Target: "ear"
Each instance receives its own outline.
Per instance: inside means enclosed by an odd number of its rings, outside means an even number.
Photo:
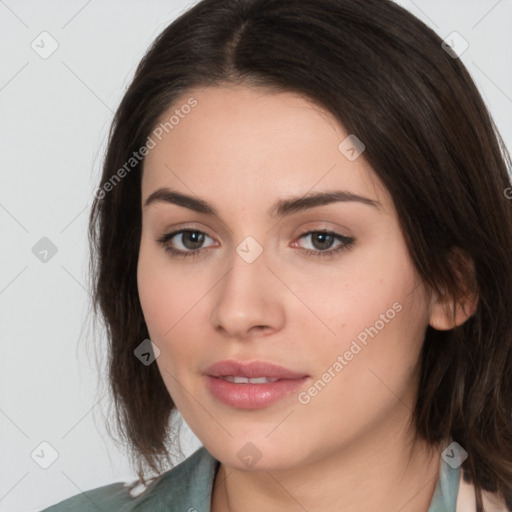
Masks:
[[[459,287],[460,291],[457,298],[448,294],[441,296],[433,292],[431,300],[429,320],[429,325],[435,329],[440,330],[449,330],[461,325],[476,312],[478,301],[478,295],[476,291],[474,266],[473,261],[459,250],[453,250],[450,258],[451,259],[453,273],[459,282]]]
[[[429,319],[429,325],[435,329],[440,330],[449,330],[461,325],[469,318],[473,315],[477,308],[478,300],[476,297],[467,297],[462,300],[452,300],[451,303],[445,300],[434,296]]]

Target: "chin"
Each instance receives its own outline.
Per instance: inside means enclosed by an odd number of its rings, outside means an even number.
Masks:
[[[302,448],[298,448],[293,446],[286,447],[281,443],[277,446],[262,437],[261,442],[254,438],[246,437],[242,440],[241,438],[231,440],[228,444],[215,444],[211,447],[205,444],[206,449],[218,460],[227,466],[238,470],[255,472],[260,471],[277,471],[290,469],[302,463],[302,458],[299,454],[303,455]]]

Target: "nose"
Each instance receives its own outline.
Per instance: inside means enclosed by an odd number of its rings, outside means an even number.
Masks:
[[[230,268],[215,288],[214,305],[211,317],[212,325],[225,336],[242,340],[253,336],[266,335],[279,330],[285,325],[285,311],[282,294],[285,293],[285,288],[276,276],[267,266],[267,260],[265,251],[254,261],[249,263],[238,254],[234,250],[230,260]]]

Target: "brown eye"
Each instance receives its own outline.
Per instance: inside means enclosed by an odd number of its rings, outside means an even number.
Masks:
[[[333,244],[335,240],[334,236],[330,234],[322,232],[318,232],[311,235],[311,240],[313,245],[316,249],[321,250],[330,249]]]
[[[331,256],[337,252],[349,249],[353,246],[355,239],[351,237],[347,237],[337,233],[326,231],[310,231],[302,235],[299,239],[311,239],[310,248],[302,247],[303,251],[308,255],[321,256]],[[332,249],[332,248],[336,243],[336,247]]]
[[[167,252],[174,256],[197,256],[204,249],[203,245],[207,238],[213,241],[213,239],[203,232],[196,230],[179,230],[174,232],[166,234],[157,240],[158,243],[162,245]]]
[[[190,231],[186,230],[181,233],[181,243],[188,249],[194,250],[199,249],[204,242],[205,234],[201,232],[197,231]]]

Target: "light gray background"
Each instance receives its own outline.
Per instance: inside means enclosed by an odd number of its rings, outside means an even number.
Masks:
[[[3,61],[0,71],[1,161],[0,222],[2,237],[0,276],[1,365],[0,370],[0,511],[36,511],[83,490],[134,477],[122,450],[117,449],[107,436],[97,412],[107,399],[98,400],[98,370],[88,329],[87,222],[93,192],[98,182],[108,128],[114,111],[134,73],[135,67],[154,38],[192,2],[164,0],[138,1],[88,0],[58,1],[0,0],[0,37]],[[398,2],[437,31],[444,38],[456,30],[470,45],[461,57],[475,80],[510,151],[512,139],[512,0],[402,0]],[[45,60],[30,47],[33,41],[42,46],[40,33],[46,31],[58,42],[58,49]],[[33,245],[46,236],[57,246],[57,253],[44,264],[32,252]],[[42,469],[31,457],[41,462],[50,461],[51,451],[40,442],[48,442],[59,455],[49,469]],[[186,455],[198,446],[198,440],[186,429],[183,441]],[[45,38],[46,50],[51,42]]]

